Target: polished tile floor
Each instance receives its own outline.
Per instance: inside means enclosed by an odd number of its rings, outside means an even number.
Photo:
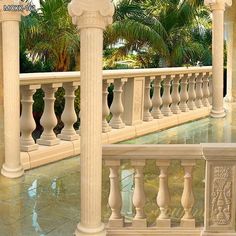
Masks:
[[[0,176],[0,236],[72,236],[79,218],[80,186],[79,158],[75,157],[25,172],[24,177],[14,180],[10,180]],[[125,142],[138,144],[147,143],[189,143],[212,142],[236,142],[236,113],[232,114],[232,110],[236,111],[236,104],[228,109],[228,115],[226,119],[215,119],[207,118],[180,126]],[[151,213],[147,216],[151,223],[158,216],[158,212],[155,201],[158,189],[157,180],[157,172],[153,167],[153,163],[148,163],[145,172],[146,179],[145,185],[145,189],[148,199],[146,210]],[[175,211],[172,215],[177,217],[181,214],[179,205],[182,190],[183,176],[183,170],[176,169],[174,164],[171,170],[170,183],[170,188],[173,193],[173,207]],[[124,164],[122,175],[126,181],[123,182],[123,193],[122,193],[125,209],[121,209],[127,217],[132,215],[131,197],[133,189],[132,178],[133,171],[129,166]],[[200,225],[202,221],[202,214],[204,183],[203,184],[204,172],[204,163],[200,163],[196,166],[195,179],[195,193],[199,194],[197,203],[196,212],[199,216],[198,221]],[[108,170],[104,168],[103,175],[103,217],[105,222],[109,216],[109,209],[107,205],[107,201],[109,186]],[[127,175],[130,180],[127,182]],[[176,204],[179,208],[174,208]]]

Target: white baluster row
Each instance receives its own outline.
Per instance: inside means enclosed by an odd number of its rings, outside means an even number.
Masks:
[[[110,191],[109,198],[108,202],[112,212],[110,217],[108,226],[111,228],[116,227],[124,227],[124,218],[121,214],[122,204],[121,192],[120,187],[120,173],[121,160],[106,160],[104,165],[110,168]],[[171,161],[169,160],[158,160],[155,165],[160,169],[159,180],[159,189],[156,202],[158,207],[159,207],[160,213],[156,220],[156,227],[161,228],[171,228],[171,218],[169,210],[171,199],[168,183],[168,169],[170,165]],[[135,171],[134,180],[133,205],[135,209],[135,214],[132,221],[132,227],[141,228],[147,227],[147,222],[145,213],[144,209],[146,201],[144,186],[144,174],[145,160],[132,160],[131,163]],[[194,200],[192,178],[193,167],[195,166],[196,162],[195,160],[184,160],[180,162],[184,170],[184,176],[183,191],[181,199],[181,204],[185,213],[181,219],[180,227],[187,228],[195,228],[195,221],[194,217],[192,213],[192,209],[194,204]]]
[[[210,106],[212,93],[211,73],[193,73],[191,74],[184,74],[162,75],[152,77],[148,76],[134,80],[136,84],[134,85],[132,93],[132,100],[134,104],[131,106],[133,110],[131,111],[127,108],[125,108],[123,103],[124,99],[129,99],[129,93],[126,88],[126,97],[122,97],[124,87],[128,79],[134,78],[127,78],[109,79],[103,81],[103,102],[102,125],[102,132],[105,133],[109,132],[113,129],[122,129],[126,125],[123,119],[124,112],[128,114],[132,114],[132,120],[135,117],[148,123],[154,119],[161,119],[165,117],[195,109]],[[40,86],[40,85],[21,86],[22,107],[21,124],[21,151],[33,151],[37,149],[39,145],[53,146],[59,144],[61,140],[71,141],[79,139],[79,131],[76,132],[73,126],[78,119],[75,112],[75,92],[79,85],[79,82],[66,82],[62,84],[58,83],[48,84]],[[42,88],[44,95],[44,110],[40,122],[43,128],[43,132],[40,138],[35,142],[32,137],[32,133],[36,127],[32,112],[33,102],[33,95],[38,88]],[[53,129],[57,126],[57,119],[54,108],[55,98],[55,94],[59,87],[65,88],[65,106],[61,117],[64,127],[57,137]],[[112,83],[114,87],[113,92],[113,99],[110,109],[108,105],[108,88]],[[153,86],[153,96],[150,95]],[[135,120],[131,122],[141,123]]]

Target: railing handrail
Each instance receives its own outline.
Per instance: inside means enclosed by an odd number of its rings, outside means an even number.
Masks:
[[[151,76],[172,75],[198,73],[207,73],[212,71],[212,66],[205,66],[201,67],[179,67],[161,68],[139,69],[132,69],[110,70],[103,70],[103,79],[110,79],[140,77]],[[73,72],[54,72],[32,73],[20,73],[20,85],[26,85],[45,84],[53,83],[76,82],[80,82],[80,71],[75,71]]]
[[[128,144],[117,144],[103,145],[103,160],[129,160],[133,159],[138,160],[200,160],[204,159],[204,153],[207,153],[208,159],[221,159],[223,155],[227,160],[236,160],[236,143],[205,143],[201,144],[146,144],[142,145]]]

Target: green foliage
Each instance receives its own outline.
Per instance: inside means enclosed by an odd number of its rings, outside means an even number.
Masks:
[[[178,0],[146,0],[142,1],[138,0],[120,0],[116,5],[116,12],[113,25],[109,27],[105,34],[105,39],[106,45],[110,48],[116,45],[115,53],[108,58],[107,64],[111,65],[115,65],[117,60],[124,60],[127,56],[134,55],[140,67],[160,67],[190,65],[194,65],[198,64],[207,65],[211,65],[211,20],[209,11],[203,6],[203,1],[195,0],[186,0],[182,1]]]

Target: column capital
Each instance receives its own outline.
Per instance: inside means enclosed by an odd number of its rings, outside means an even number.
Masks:
[[[217,10],[222,10],[224,11],[226,7],[231,6],[232,4],[232,0],[204,0],[204,3],[205,5],[210,7],[212,11]]]
[[[9,21],[21,21],[21,16],[26,16],[30,14],[30,11],[28,10],[28,6],[26,2],[24,2],[17,0],[2,0],[0,3],[0,22]]]
[[[68,4],[68,9],[69,13],[72,18],[73,24],[77,25],[79,29],[86,28],[100,28],[105,29],[107,25],[111,24],[112,22],[112,17],[114,13],[114,7],[113,3],[109,0],[99,0],[101,1],[93,0],[73,0]]]

